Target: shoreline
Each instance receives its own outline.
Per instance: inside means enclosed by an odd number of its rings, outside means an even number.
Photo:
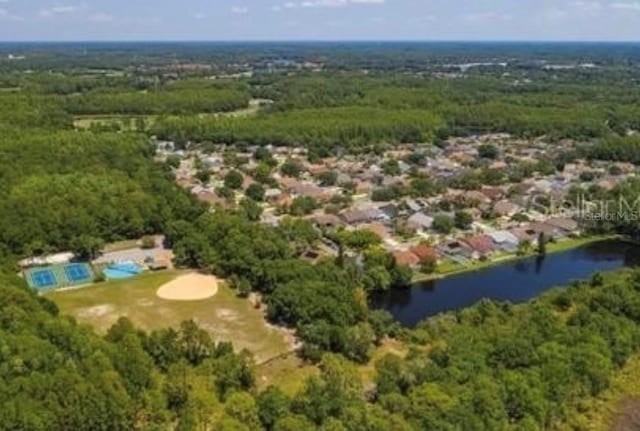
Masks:
[[[457,275],[476,272],[503,264],[537,256],[535,250],[524,255],[508,254],[493,258],[483,262],[481,261],[470,266],[462,267],[449,271],[441,273],[436,272],[432,274],[425,274],[417,272],[413,277],[411,281],[411,287],[416,284],[443,279]],[[551,243],[547,243],[547,255],[554,254],[582,247],[589,244],[610,240],[617,240],[633,242],[633,240],[623,235],[617,234],[611,234],[609,235],[601,235],[578,238],[574,238],[566,239]]]

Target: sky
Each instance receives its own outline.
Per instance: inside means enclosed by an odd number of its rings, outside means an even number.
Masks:
[[[372,0],[76,0],[0,0],[0,41],[20,41],[187,40],[218,41],[241,40],[512,40],[595,41],[640,41],[640,0]]]

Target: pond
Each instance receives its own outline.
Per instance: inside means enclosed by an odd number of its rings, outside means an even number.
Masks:
[[[524,302],[539,295],[548,289],[569,284],[572,280],[589,278],[595,272],[613,270],[624,267],[632,267],[640,265],[640,246],[617,240],[609,240],[591,244],[578,248],[541,257],[534,257],[513,261],[478,271],[461,274],[417,284],[408,289],[397,289],[372,297],[372,304],[374,308],[387,310],[400,322],[408,326],[414,326],[420,321],[443,312],[456,310],[470,306],[483,299],[489,299],[501,301]]]

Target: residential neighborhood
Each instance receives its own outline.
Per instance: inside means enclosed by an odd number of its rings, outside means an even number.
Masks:
[[[194,143],[178,148],[174,142],[157,142],[157,156],[160,161],[173,160],[176,181],[213,209],[234,207],[247,197],[259,202],[262,222],[276,226],[286,216],[304,217],[325,235],[325,243],[331,243],[329,232],[343,229],[349,231],[369,230],[380,238],[382,247],[394,256],[398,265],[411,267],[417,272],[434,271],[436,264],[472,267],[475,262],[526,254],[536,248],[539,240],[554,242],[581,236],[579,191],[594,188],[609,190],[635,174],[636,167],[629,163],[590,161],[578,158],[559,164],[567,150],[580,147],[580,143],[566,140],[561,147],[541,140],[524,140],[504,133],[452,138],[438,145],[401,145],[380,154],[348,155],[312,159],[303,147],[250,146],[242,149],[218,147],[211,151],[207,146]],[[319,248],[314,255],[338,254],[338,245]]]

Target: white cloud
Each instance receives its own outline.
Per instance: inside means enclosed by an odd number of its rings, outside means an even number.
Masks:
[[[71,5],[67,5],[63,6],[55,6],[51,8],[51,11],[55,13],[71,13],[75,12],[77,8],[75,6]]]
[[[194,14],[193,17],[198,20],[202,20],[202,19],[206,18],[206,16],[205,14],[201,12],[198,12]]]
[[[351,5],[381,5],[385,3],[385,0],[303,0],[301,1],[289,1],[281,5],[276,5],[272,7],[272,10],[279,11],[283,9],[306,8],[322,8],[343,7]]]
[[[424,16],[419,16],[411,17],[408,22],[415,23],[425,23],[432,22],[436,20],[436,16],[434,15],[422,15]]]
[[[544,17],[549,20],[560,20],[568,16],[569,14],[567,11],[556,7],[548,9],[545,13],[544,11]]]
[[[55,5],[54,7],[39,10],[39,16],[50,17],[56,15],[71,14],[78,11],[79,7],[74,5]]]
[[[575,1],[571,3],[571,6],[579,12],[588,14],[595,15],[599,14],[605,7],[598,1]]]
[[[623,10],[639,11],[640,13],[640,2],[617,2],[610,4],[610,8],[614,9]]]
[[[235,14],[239,14],[241,15],[246,14],[249,12],[249,8],[245,6],[235,6],[231,8],[231,12]]]
[[[90,22],[101,23],[105,23],[112,22],[115,20],[114,16],[109,14],[103,13],[96,13],[89,16],[88,19]]]
[[[13,14],[6,9],[2,8],[0,8],[0,21],[21,21],[25,20],[21,16]],[[2,2],[5,3],[7,2]]]
[[[465,20],[474,22],[493,21],[507,21],[512,19],[511,15],[506,14],[493,11],[489,11],[485,12],[482,12],[464,15]]]

